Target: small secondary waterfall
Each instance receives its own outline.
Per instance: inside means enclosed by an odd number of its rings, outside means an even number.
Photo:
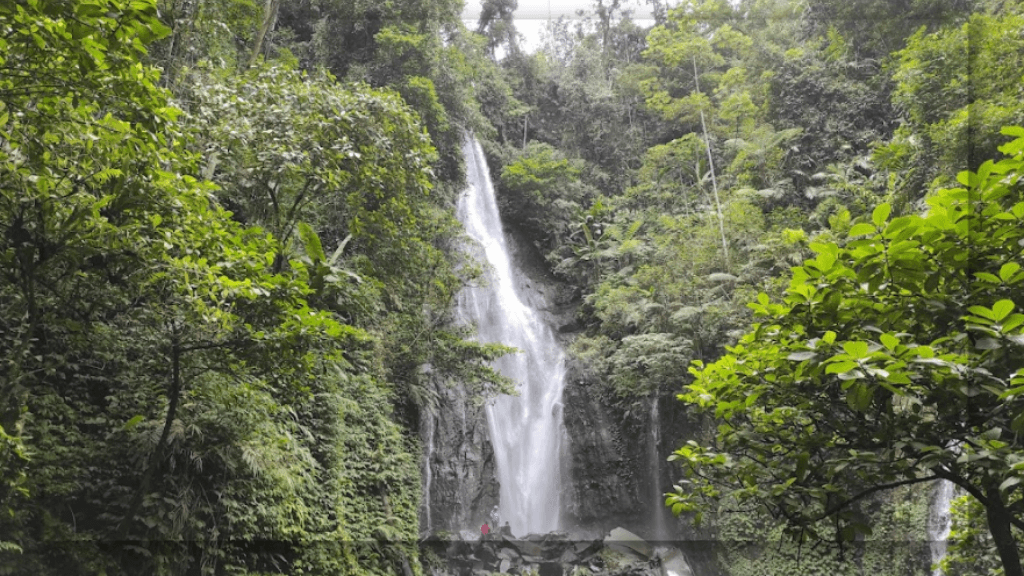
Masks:
[[[424,481],[422,509],[423,507],[424,519],[423,527],[428,533],[432,526],[431,506],[432,469],[431,462],[434,452],[434,437],[436,426],[435,416],[431,411],[427,410],[425,412],[424,432],[422,435],[426,440],[423,468],[423,475]]]
[[[944,558],[947,548],[947,540],[950,533],[952,522],[950,510],[955,490],[955,485],[947,480],[941,480],[937,483],[936,490],[929,508],[929,514],[927,526],[927,531],[930,542],[932,563],[936,564]],[[943,576],[943,571],[937,567],[932,571],[932,576]]]
[[[499,371],[516,382],[519,396],[501,396],[487,406],[486,412],[500,486],[499,516],[501,522],[508,521],[514,534],[551,532],[559,528],[561,507],[562,395],[566,370],[563,352],[552,331],[535,310],[523,303],[523,297],[516,285],[517,271],[513,268],[485,158],[479,143],[468,137],[462,145],[467,164],[467,189],[458,202],[457,213],[468,234],[483,252],[477,256],[489,264],[485,285],[465,289],[459,296],[458,311],[463,320],[476,326],[480,341],[501,343],[516,347],[521,352],[505,356],[495,363]]]
[[[668,536],[665,514],[666,510],[664,504],[663,489],[660,483],[661,477],[661,464],[662,456],[660,452],[661,439],[659,405],[659,397],[656,392],[652,400],[651,410],[649,419],[651,434],[648,452],[648,457],[651,467],[651,487],[652,513],[654,517],[653,540],[666,540]]]

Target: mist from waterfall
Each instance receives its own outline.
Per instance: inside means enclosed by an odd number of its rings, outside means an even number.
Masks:
[[[500,372],[516,382],[519,396],[500,396],[489,403],[486,412],[500,486],[499,522],[508,521],[514,534],[552,532],[560,527],[561,506],[562,410],[561,400],[566,370],[564,353],[552,330],[535,310],[523,302],[529,299],[524,286],[517,286],[520,272],[513,266],[483,152],[479,142],[467,137],[462,145],[467,167],[467,188],[458,202],[457,215],[475,245],[468,248],[478,259],[488,265],[483,281],[459,294],[458,313],[463,321],[476,326],[479,341],[504,343],[521,351],[499,359],[494,365]]]
[[[433,456],[434,450],[435,416],[428,409],[425,413],[425,431],[422,435],[426,443],[424,452],[422,468],[424,481],[422,506],[423,516],[423,526],[428,532],[432,526],[431,509],[431,504],[430,500],[431,496],[432,472],[431,460]]]
[[[946,480],[939,480],[929,510],[929,515],[927,525],[927,531],[930,542],[932,565],[938,564],[945,557],[947,550],[947,543],[952,524],[951,513],[951,505],[955,492],[955,484]],[[943,576],[943,571],[937,567],[933,569],[932,576]]]

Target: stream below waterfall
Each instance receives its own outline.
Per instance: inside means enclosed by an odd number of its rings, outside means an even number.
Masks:
[[[531,299],[511,256],[482,148],[475,139],[467,137],[462,147],[467,164],[467,188],[458,201],[457,214],[472,242],[469,251],[487,267],[481,282],[460,292],[457,311],[461,320],[476,327],[478,339],[483,342],[496,342],[515,347],[520,352],[505,356],[494,363],[497,369],[516,383],[518,396],[501,396],[489,402],[485,412],[496,463],[496,474],[500,484],[499,523],[508,522],[514,534],[553,532],[561,526],[561,476],[564,435],[561,399],[565,381],[565,355],[551,328],[536,310],[523,301]]]

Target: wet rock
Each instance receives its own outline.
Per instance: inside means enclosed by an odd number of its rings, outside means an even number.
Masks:
[[[563,565],[556,562],[544,562],[539,565],[538,571],[539,576],[563,576]]]
[[[611,531],[604,541],[605,546],[623,552],[636,554],[645,559],[649,559],[654,555],[654,550],[653,546],[635,534],[621,527],[617,527]]]
[[[620,576],[634,574],[641,572],[650,568],[650,562],[636,553],[628,549],[620,549],[609,547],[602,551],[600,558],[603,562],[603,566],[600,572],[602,574]]]
[[[573,547],[569,547],[564,550],[559,558],[559,562],[564,565],[575,565],[580,563],[580,558]]]
[[[451,540],[445,555],[450,558],[467,558],[473,555],[473,546],[472,542],[459,539]]]
[[[631,476],[638,464],[629,458],[635,458],[640,441],[629,436],[609,411],[606,403],[596,391],[599,386],[581,365],[572,361],[568,367],[563,397],[564,423],[568,439],[568,475],[570,481],[567,487],[569,506],[568,512],[574,524],[602,529],[606,529],[624,524],[631,526],[645,522],[644,513],[648,507],[641,500],[637,484]]]
[[[524,559],[530,562],[538,562],[544,560],[544,548],[539,543],[526,540],[518,542],[517,549]]]
[[[584,327],[580,322],[574,319],[569,322],[558,327],[558,332],[563,334],[568,333],[573,333],[581,331]]]
[[[488,542],[481,545],[476,552],[476,556],[482,561],[488,565],[496,563],[499,559],[499,556],[491,543]]]
[[[685,555],[679,550],[675,548],[658,549],[659,556],[661,560],[660,564],[660,576],[694,576],[694,573],[687,560]]]
[[[477,405],[460,386],[438,379],[431,384],[438,396],[438,414],[424,417],[421,432],[425,446],[433,447],[425,463],[431,470],[423,476],[430,479],[429,486],[425,486],[424,502],[429,504],[429,511],[425,510],[421,513],[422,523],[427,529],[455,531],[466,526],[478,526],[489,519],[490,512],[497,505],[500,487],[495,477],[495,462],[483,405]]]

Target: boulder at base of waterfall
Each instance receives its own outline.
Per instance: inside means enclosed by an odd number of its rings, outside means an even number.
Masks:
[[[637,535],[623,528],[619,527],[612,530],[604,540],[604,545],[608,548],[621,552],[634,554],[644,559],[650,559],[653,555],[653,546]]]
[[[540,564],[538,572],[540,576],[563,576],[563,568],[562,564],[555,562],[545,562]]]
[[[540,543],[526,540],[516,542],[516,547],[526,562],[536,563],[545,560],[544,553],[544,548]]]
[[[466,534],[455,535],[456,539],[444,542],[451,534],[433,536],[421,542],[422,549],[421,560],[432,558],[444,561],[447,566],[443,567],[436,564],[424,565],[425,572],[433,576],[479,576],[483,573],[498,573],[521,576],[534,572],[538,576],[562,576],[570,574],[577,569],[589,570],[594,576],[693,576],[692,572],[684,571],[685,559],[667,548],[659,548],[663,553],[656,555],[650,552],[651,546],[635,535],[623,530],[613,532],[606,540],[580,541],[570,540],[566,534],[539,535],[525,540],[511,540],[504,538],[469,539]],[[658,564],[663,557],[670,560],[671,573],[664,572]]]
[[[553,532],[545,534],[537,535],[532,534],[527,537],[529,541],[539,544],[543,550],[542,555],[549,560],[559,558],[566,548],[571,547],[572,543],[569,539],[569,535],[564,532]]]
[[[490,542],[482,542],[474,554],[486,564],[493,564],[498,561],[499,557],[492,543]]]
[[[507,573],[510,568],[518,569],[523,560],[518,552],[514,548],[502,547],[497,553],[499,572]]]
[[[559,562],[564,565],[574,565],[580,563],[580,558],[573,547],[569,547],[564,550],[559,558]]]
[[[572,548],[577,556],[581,558],[581,559],[588,558],[598,553],[603,547],[603,541],[599,539],[597,540],[576,542]]]
[[[661,576],[694,576],[694,573],[686,559],[686,556],[678,548],[671,548],[659,547],[656,551],[657,555],[661,560]]]

